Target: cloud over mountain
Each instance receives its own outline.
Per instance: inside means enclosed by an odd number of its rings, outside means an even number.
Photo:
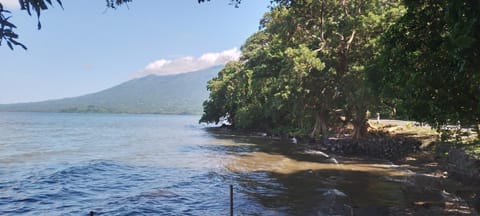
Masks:
[[[136,78],[148,75],[168,75],[184,73],[200,70],[208,68],[219,65],[225,64],[230,61],[237,60],[239,59],[241,52],[236,48],[231,49],[216,53],[206,53],[197,58],[190,56],[188,56],[170,60],[168,59],[160,59],[150,63],[142,70],[132,75]]]

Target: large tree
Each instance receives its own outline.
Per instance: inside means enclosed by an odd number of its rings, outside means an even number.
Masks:
[[[366,66],[370,64],[377,49],[377,42],[384,31],[404,12],[399,1],[386,0],[366,1],[330,1],[326,0],[320,1],[296,0],[297,1],[278,0],[278,4],[289,9],[289,15],[281,25],[288,26],[282,30],[284,39],[292,44],[303,43],[312,51],[316,52],[319,59],[325,63],[325,67],[318,73],[311,73],[309,78],[314,81],[311,84],[311,98],[317,102],[312,105],[316,110],[315,115],[315,124],[311,135],[315,136],[320,131],[324,136],[328,125],[328,119],[337,114],[346,117],[346,121],[352,123],[354,127],[353,138],[361,138],[366,134],[367,128],[366,113],[369,102],[369,92],[364,83]]]
[[[222,120],[228,121],[232,126],[236,126],[236,114],[239,108],[244,104],[246,99],[248,96],[248,89],[249,79],[248,74],[242,72],[242,65],[238,62],[230,62],[219,72],[217,76],[208,82],[207,88],[210,92],[209,99],[205,101],[203,105],[205,114],[201,117],[200,122],[214,123],[218,124]]]
[[[423,122],[427,122],[432,126],[438,127],[449,123],[456,124],[459,120],[463,125],[480,124],[480,64],[479,60],[480,38],[480,2],[476,0],[462,1],[428,1],[406,0],[407,13],[387,31],[382,41],[382,51],[378,57],[377,63],[369,71],[369,79],[381,99],[396,107],[412,119]]]
[[[321,137],[326,139],[330,128],[339,121],[341,115],[345,122],[354,124],[354,138],[360,138],[366,134],[366,118],[368,91],[364,85],[365,67],[372,61],[380,35],[401,11],[398,7],[398,1],[390,1],[382,0],[363,2],[323,0],[319,1],[300,0],[292,1],[280,1],[276,1],[270,12],[265,15],[261,22],[262,29],[247,40],[242,49],[243,55],[240,63],[244,67],[237,72],[250,74],[249,86],[251,95],[247,95],[247,103],[238,106],[235,122],[236,126],[274,131],[293,134],[308,134],[312,137]],[[242,121],[246,124],[237,124]]]

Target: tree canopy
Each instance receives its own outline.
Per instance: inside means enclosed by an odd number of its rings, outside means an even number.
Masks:
[[[380,99],[401,110],[406,118],[428,123],[433,126],[438,127],[445,124],[455,124],[459,121],[465,126],[480,123],[480,58],[480,1],[421,1],[405,0],[407,11],[384,35],[381,41],[381,51],[378,56],[374,67],[369,71],[368,76],[377,95]]]
[[[365,66],[372,61],[381,34],[402,11],[398,1],[372,1],[366,2],[318,1],[299,0],[295,1],[276,1],[270,12],[266,14],[261,22],[261,30],[250,37],[242,48],[242,59],[235,63],[235,71],[229,65],[215,78],[209,84],[208,88],[212,91],[210,99],[204,103],[205,114],[200,121],[207,122],[217,122],[222,118],[227,118],[234,127],[267,130],[273,133],[305,135],[327,138],[330,128],[351,123],[354,127],[354,136],[360,138],[366,134],[366,118],[368,91],[364,83]],[[222,83],[229,85],[240,96],[234,97],[214,89]],[[232,74],[227,79],[222,73]],[[221,109],[227,104],[231,104],[228,109]],[[211,114],[212,110],[217,110],[216,116]]]
[[[201,122],[216,122],[220,119],[227,119],[234,127],[268,131],[274,133],[294,135],[307,135],[326,138],[330,131],[353,125],[352,137],[362,138],[367,132],[367,111],[387,112],[390,117],[426,122],[435,127],[461,122],[462,126],[480,125],[480,64],[479,60],[480,38],[480,2],[473,0],[466,1],[386,0],[358,1],[310,0],[276,0],[261,22],[261,29],[247,40],[242,48],[242,57],[240,61],[230,64],[207,85],[212,94],[204,104],[205,112]]]

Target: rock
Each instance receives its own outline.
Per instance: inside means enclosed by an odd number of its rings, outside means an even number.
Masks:
[[[337,189],[331,189],[327,191],[322,194],[327,197],[330,196],[340,196],[347,197],[347,195],[341,191],[340,191]]]
[[[321,200],[319,204],[320,211],[316,213],[319,215],[353,215],[353,211],[352,204],[349,197],[343,192],[337,189],[329,189],[322,194],[322,196]]]
[[[422,142],[410,138],[387,137],[379,139],[371,139],[355,140],[347,138],[341,139],[330,139],[328,144],[323,143],[321,146],[322,148],[334,153],[340,154],[351,155],[367,156],[391,160],[396,160],[402,158],[411,153],[416,152],[419,148]]]
[[[477,191],[476,195],[475,193],[475,196],[472,201],[472,207],[478,212],[480,212],[480,191]]]
[[[480,160],[474,158],[470,158],[463,149],[459,148],[454,148],[449,150],[448,157],[448,164],[447,168],[449,173],[453,174],[455,176],[468,179],[473,182],[480,182]]]

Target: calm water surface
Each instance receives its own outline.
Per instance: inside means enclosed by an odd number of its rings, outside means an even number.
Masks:
[[[381,215],[407,207],[414,199],[433,200],[441,199],[438,193],[411,189],[412,185],[404,182],[412,174],[407,170],[402,170],[384,162],[336,157],[339,165],[314,152],[305,152],[302,146],[264,138],[256,138],[213,131],[197,123],[200,116],[99,114],[36,113],[0,113],[0,215],[87,215],[91,210],[100,215],[226,215],[229,211],[229,184],[235,185],[235,214],[240,215],[329,215],[334,214]]]

